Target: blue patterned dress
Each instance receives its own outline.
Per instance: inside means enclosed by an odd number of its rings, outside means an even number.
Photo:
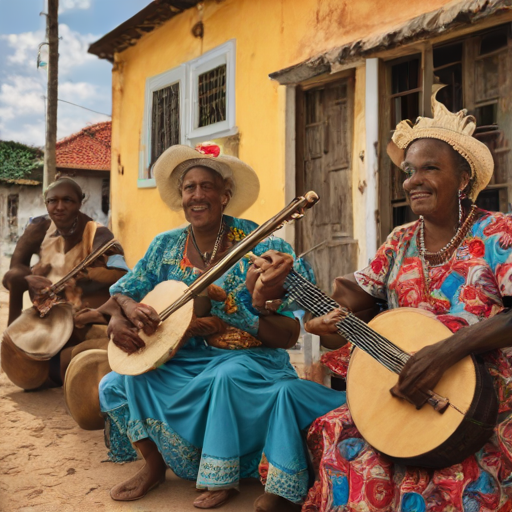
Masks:
[[[195,481],[198,488],[217,490],[236,487],[240,478],[258,477],[258,467],[263,451],[270,463],[265,490],[300,504],[307,493],[309,480],[302,432],[314,419],[345,403],[345,395],[315,383],[299,379],[285,350],[261,347],[238,350],[227,350],[208,346],[203,338],[194,337],[167,363],[155,370],[139,376],[124,376],[111,371],[100,383],[100,407],[107,416],[106,438],[109,443],[111,460],[119,462],[136,459],[136,454],[131,443],[147,438],[154,441],[169,467],[180,477]],[[112,294],[120,293],[139,301],[160,282],[172,279],[190,284],[198,277],[194,269],[183,263],[188,230],[181,228],[158,235],[151,244],[146,254],[131,271],[109,289]],[[227,293],[226,303],[212,301],[212,313],[231,325],[257,336],[259,319],[251,304],[251,298],[245,286],[245,277],[250,261],[244,258],[217,282]],[[257,227],[253,222],[224,216],[230,238],[237,241]],[[260,243],[252,252],[259,255],[270,249],[293,254],[291,247],[280,239],[272,237]],[[297,271],[312,279],[311,271],[299,259],[295,265]]]

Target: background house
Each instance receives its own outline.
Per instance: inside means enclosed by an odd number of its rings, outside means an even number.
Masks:
[[[439,96],[454,112],[464,106],[478,118],[479,136],[493,150],[497,166],[494,179],[480,200],[489,209],[508,210],[512,189],[509,145],[511,92],[512,11],[505,0],[433,1],[408,0],[386,1],[294,0],[161,0],[150,5],[90,46],[90,52],[113,63],[112,175],[113,230],[124,246],[129,265],[135,264],[156,234],[184,223],[182,215],[170,212],[159,198],[150,167],[166,147],[176,143],[191,144],[214,138],[255,168],[263,185],[258,201],[244,215],[260,223],[279,211],[291,197],[313,188],[321,195],[321,202],[295,227],[287,227],[281,234],[313,262],[321,286],[328,290],[333,277],[363,267],[393,227],[412,218],[401,191],[401,172],[393,167],[385,151],[392,130],[398,121],[429,114],[432,84],[439,81],[448,85]]]
[[[80,184],[85,195],[81,211],[102,224],[108,225],[108,217],[110,206],[110,178],[111,156],[111,122],[107,121],[88,126],[77,132],[57,142],[56,147],[56,155],[57,173],[71,177]]]
[[[6,271],[3,264],[3,255],[11,255],[16,242],[23,231],[25,226],[31,217],[45,213],[46,209],[42,197],[43,153],[40,149],[31,147],[20,143],[9,141],[0,141],[0,272]]]
[[[18,143],[0,141],[0,213],[0,256],[11,256],[17,241],[31,218],[46,214],[42,188],[43,177],[43,150]],[[56,157],[58,174],[71,176],[79,183],[85,194],[82,211],[98,222],[107,225],[110,205],[110,173],[111,157],[110,153],[111,121],[85,127],[79,132],[57,142]],[[6,271],[7,261],[0,257],[0,275]]]

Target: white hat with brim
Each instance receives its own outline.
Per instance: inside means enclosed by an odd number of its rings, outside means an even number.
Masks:
[[[225,179],[230,178],[233,183],[232,196],[224,211],[227,215],[238,216],[254,204],[259,194],[260,186],[258,177],[253,169],[236,157],[226,155],[218,156],[202,153],[201,149],[197,150],[185,145],[174,145],[167,149],[158,159],[154,167],[154,175],[161,198],[172,210],[177,211],[182,210],[182,200],[179,188],[179,181],[188,170],[194,167],[205,167],[218,173]]]

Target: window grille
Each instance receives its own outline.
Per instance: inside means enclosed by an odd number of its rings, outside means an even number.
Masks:
[[[226,119],[226,76],[227,66],[225,64],[199,75],[198,78],[198,90],[199,118],[198,127],[208,126]]]
[[[155,163],[159,156],[170,146],[180,143],[180,120],[179,83],[176,83],[162,89],[153,92],[152,115],[151,148],[151,165]]]

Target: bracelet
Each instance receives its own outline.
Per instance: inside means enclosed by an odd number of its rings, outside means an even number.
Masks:
[[[252,304],[253,309],[257,311],[261,316],[266,316],[277,313],[282,304],[282,299],[274,299],[265,301],[265,305],[263,307]]]

